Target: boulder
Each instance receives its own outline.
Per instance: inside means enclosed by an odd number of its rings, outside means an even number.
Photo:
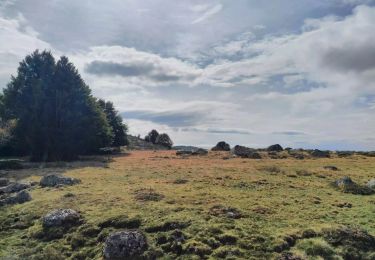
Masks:
[[[81,217],[79,213],[72,209],[58,209],[50,212],[42,218],[42,222],[43,228],[62,227],[69,227],[79,225],[81,222]]]
[[[200,148],[196,148],[198,149],[192,149],[180,150],[176,151],[176,155],[180,156],[183,155],[206,155],[208,154],[208,150]]]
[[[218,142],[215,147],[214,147],[210,150],[215,151],[230,151],[230,145],[227,143],[223,141],[219,142]]]
[[[242,158],[261,159],[261,157],[259,153],[254,149],[238,145],[236,145],[233,150],[233,153],[237,156],[241,157]]]
[[[9,193],[19,192],[20,191],[25,189],[30,188],[30,186],[29,184],[19,183],[10,183],[8,186],[0,188],[0,194]]]
[[[367,184],[367,187],[371,189],[375,190],[375,179],[371,179]]]
[[[6,205],[21,204],[31,200],[31,196],[30,195],[26,190],[23,190],[12,196],[10,196],[4,199],[0,200],[0,206]]]
[[[3,187],[9,185],[9,180],[5,178],[0,178],[0,187]]]
[[[141,232],[134,230],[130,230],[128,231],[120,231],[112,233],[108,236],[105,242],[103,252],[104,259],[131,259],[135,258],[140,257],[147,248],[147,241],[145,236]]]
[[[45,187],[53,187],[63,185],[72,185],[80,183],[80,180],[68,177],[62,177],[55,175],[46,175],[48,176],[44,176],[40,181],[40,186]]]
[[[342,178],[335,181],[335,185],[338,187],[343,187],[353,185],[355,184],[350,177],[346,176]]]
[[[200,148],[199,149],[192,151],[192,155],[206,155],[208,154],[208,150]]]
[[[311,156],[318,158],[329,158],[330,156],[330,152],[328,151],[323,151],[316,149],[311,152]]]
[[[278,144],[276,144],[269,146],[267,149],[267,151],[279,152],[283,151],[283,147],[282,146]]]
[[[334,182],[334,186],[335,186],[345,193],[350,193],[360,195],[370,195],[374,193],[375,191],[367,186],[358,184],[351,180],[351,178],[346,176]]]
[[[193,151],[189,150],[178,150],[177,152],[176,150],[176,155],[180,156],[183,155],[192,155]]]

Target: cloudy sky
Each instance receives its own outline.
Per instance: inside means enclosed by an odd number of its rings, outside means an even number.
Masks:
[[[169,133],[176,144],[188,144],[202,146],[210,146],[223,139],[233,145],[240,144],[256,147],[263,147],[277,142],[285,146],[328,149],[375,150],[375,0],[269,0],[265,1],[247,0],[105,0],[0,0],[0,86],[4,87],[24,56],[36,49],[49,49],[57,56],[67,55],[76,66],[96,96],[113,101],[129,126],[131,133],[144,135],[153,128]]]

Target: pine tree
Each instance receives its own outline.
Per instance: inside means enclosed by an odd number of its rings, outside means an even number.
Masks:
[[[47,51],[36,51],[21,62],[18,71],[17,76],[13,77],[3,93],[1,112],[3,120],[16,119],[17,123],[14,133],[16,139],[31,156],[32,160],[43,161],[75,159],[78,155],[92,152],[111,143],[113,137],[106,116],[91,93],[90,89],[83,81],[74,65],[64,56],[56,63],[51,53]]]
[[[102,108],[106,115],[106,117],[112,129],[112,132],[114,137],[111,146],[116,147],[123,146],[128,144],[127,135],[127,129],[128,131],[127,125],[123,123],[123,119],[122,118],[115,109],[115,108],[112,102],[106,101],[100,98],[99,103],[100,107]]]

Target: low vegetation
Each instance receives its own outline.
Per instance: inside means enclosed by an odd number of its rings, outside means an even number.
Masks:
[[[47,163],[45,168],[9,169],[1,173],[12,181],[39,183],[42,176],[57,173],[81,181],[72,185],[45,186],[32,185],[28,190],[33,200],[20,204],[2,206],[0,213],[0,258],[33,259],[102,259],[105,245],[111,237],[122,236],[127,240],[129,235],[142,239],[142,255],[144,259],[352,259],[375,259],[375,228],[373,224],[375,195],[347,192],[332,184],[348,175],[354,183],[362,187],[375,177],[375,158],[356,155],[341,157],[296,159],[291,155],[285,159],[272,159],[267,156],[268,151],[260,152],[262,159],[232,157],[229,152],[216,151],[204,156],[177,156],[174,151],[134,151],[129,154],[118,155],[108,160],[75,162],[60,164]],[[44,217],[57,209],[72,209],[77,221],[63,228],[53,226],[46,228]],[[112,254],[113,247],[107,246],[106,254]],[[338,170],[323,168],[328,165],[335,166]],[[146,238],[147,247],[143,245]]]

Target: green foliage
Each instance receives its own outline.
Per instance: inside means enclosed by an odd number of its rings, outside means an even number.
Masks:
[[[339,259],[336,255],[335,250],[325,241],[321,239],[317,238],[312,238],[314,239],[308,239],[300,241],[297,245],[297,248],[302,251],[308,256],[319,256],[325,259]]]
[[[145,141],[150,142],[154,144],[155,144],[157,139],[159,135],[158,131],[154,129],[150,131],[145,138]]]
[[[159,145],[161,145],[169,148],[170,149],[173,145],[173,143],[169,136],[167,134],[163,133],[164,134],[160,134],[157,138],[155,143]]]
[[[51,53],[47,51],[35,51],[21,62],[16,76],[11,78],[10,84],[4,89],[1,110],[3,120],[17,119],[17,124],[14,133],[16,139],[31,156],[31,160],[40,161],[68,160],[75,159],[78,155],[97,151],[101,147],[106,146],[112,142],[112,132],[105,115],[98,103],[72,63],[65,57],[61,57],[57,64]]]
[[[117,147],[126,145],[128,144],[127,135],[127,129],[128,131],[127,125],[123,123],[122,116],[118,115],[118,111],[116,111],[112,102],[106,101],[102,99],[101,98],[98,102],[100,107],[101,107],[106,115],[107,120],[110,125],[112,129],[113,136],[113,140],[111,146]]]

